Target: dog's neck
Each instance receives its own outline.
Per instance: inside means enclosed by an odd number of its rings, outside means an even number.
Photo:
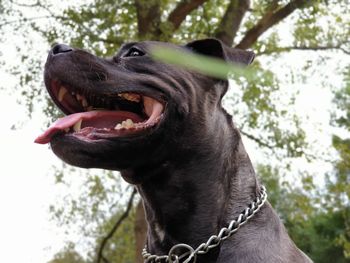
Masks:
[[[204,151],[209,151],[210,153],[193,154],[185,157],[186,161],[180,157],[164,163],[155,169],[147,170],[133,171],[133,176],[145,176],[149,178],[138,185],[138,189],[143,199],[149,229],[147,242],[149,250],[152,254],[165,255],[174,244],[185,243],[195,247],[207,241],[210,236],[218,233],[220,229],[241,213],[256,196],[259,190],[254,171],[248,156],[244,148],[238,131],[230,126],[230,132],[223,130],[221,136],[216,136],[210,144],[206,143]],[[210,262],[210,258],[215,258],[217,253],[213,252],[206,256],[205,262]]]

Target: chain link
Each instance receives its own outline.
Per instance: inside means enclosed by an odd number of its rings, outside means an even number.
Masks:
[[[150,254],[147,250],[147,246],[143,249],[142,254],[145,263],[180,263],[180,259],[182,263],[195,263],[198,255],[206,254],[209,250],[216,247],[220,245],[220,243],[233,235],[243,225],[251,218],[257,213],[264,204],[267,198],[266,188],[263,185],[261,188],[260,195],[252,202],[249,205],[236,219],[231,221],[227,227],[223,227],[219,232],[218,235],[214,235],[210,237],[206,243],[201,243],[195,250],[190,246],[186,244],[177,244],[171,248],[168,255],[164,255],[160,256]],[[178,255],[176,253],[176,251],[183,251],[186,250],[188,251]]]

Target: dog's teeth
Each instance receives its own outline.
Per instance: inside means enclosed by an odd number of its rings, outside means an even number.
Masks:
[[[114,129],[117,130],[124,129],[128,129],[135,128],[135,124],[134,123],[131,119],[127,119],[127,120],[121,122],[123,123],[118,123],[115,127]]]
[[[81,129],[82,120],[80,120],[74,124],[73,129],[74,131],[79,132]]]
[[[128,98],[127,99],[134,102],[140,102],[140,96],[136,94],[128,94]]]
[[[141,98],[141,96],[137,94],[129,93],[120,93],[122,94],[118,94],[118,96],[130,101],[136,102],[140,102]]]
[[[133,124],[132,120],[128,119],[127,120],[122,122],[122,127],[126,129],[128,129],[132,128],[134,124]]]
[[[61,87],[58,94],[58,98],[59,102],[62,102],[65,95],[68,91],[67,90],[65,87],[61,86]]]
[[[119,130],[123,128],[122,124],[118,123],[115,127],[114,129],[117,130]]]
[[[88,107],[88,103],[85,97],[83,97],[81,102],[83,107],[85,108]]]
[[[65,128],[64,130],[66,133],[69,132],[70,128]]]
[[[126,99],[125,96],[127,95],[124,93],[120,94],[117,95],[120,97]]]
[[[131,119],[127,119],[125,122],[124,128],[125,127],[127,129],[135,127],[134,126],[134,124],[132,120]]]
[[[78,94],[76,94],[76,98],[81,104],[84,108],[87,108],[88,107],[88,103],[86,98],[82,95]]]

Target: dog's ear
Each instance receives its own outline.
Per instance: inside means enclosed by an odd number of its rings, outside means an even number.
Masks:
[[[201,54],[214,57],[225,60],[225,61],[242,65],[249,65],[254,59],[255,55],[253,52],[234,48],[229,47],[219,40],[212,38],[207,38],[209,39],[204,39],[191,42],[185,46],[189,48],[195,52]]]

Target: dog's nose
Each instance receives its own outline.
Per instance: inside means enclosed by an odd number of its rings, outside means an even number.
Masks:
[[[56,44],[52,49],[52,54],[55,55],[62,53],[70,52],[74,50],[69,46],[64,44]]]

